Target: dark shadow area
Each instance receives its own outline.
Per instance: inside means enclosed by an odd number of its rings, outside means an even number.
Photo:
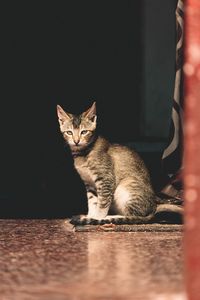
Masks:
[[[74,170],[70,154],[65,147],[59,131],[56,113],[56,104],[62,105],[66,110],[76,113],[80,113],[90,105],[92,101],[96,100],[98,109],[100,132],[112,141],[124,143],[138,141],[146,141],[140,130],[141,105],[142,101],[141,97],[143,69],[143,1],[77,1],[34,3],[13,3],[12,6],[6,5],[4,12],[4,36],[2,41],[4,46],[3,63],[3,83],[1,113],[2,128],[1,156],[0,217],[24,217],[28,218],[37,217],[66,217],[76,213],[86,211],[86,199],[84,187],[79,177]],[[160,161],[161,153],[148,153],[148,148],[142,155],[150,169],[155,187],[161,186],[161,172]],[[162,137],[152,138],[156,141],[161,141]]]

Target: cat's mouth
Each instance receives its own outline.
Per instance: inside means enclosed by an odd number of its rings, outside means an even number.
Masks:
[[[70,146],[72,151],[80,151],[86,148],[86,145],[80,144],[76,144],[78,145],[72,145]]]

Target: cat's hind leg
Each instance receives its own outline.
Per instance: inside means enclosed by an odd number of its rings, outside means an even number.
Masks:
[[[114,194],[114,201],[115,213],[125,216],[146,216],[155,212],[156,206],[154,199],[154,194],[150,187],[148,188],[140,183],[139,185],[135,180],[131,179],[123,179],[117,187]]]

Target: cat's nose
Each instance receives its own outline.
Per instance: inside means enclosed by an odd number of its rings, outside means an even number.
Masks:
[[[80,140],[74,140],[74,144],[77,146],[79,144]]]

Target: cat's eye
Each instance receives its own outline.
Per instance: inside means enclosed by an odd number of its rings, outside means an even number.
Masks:
[[[81,135],[84,135],[88,133],[88,130],[83,130],[82,132],[81,130]]]
[[[65,133],[68,135],[72,135],[73,134],[72,131],[66,131]]]

